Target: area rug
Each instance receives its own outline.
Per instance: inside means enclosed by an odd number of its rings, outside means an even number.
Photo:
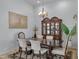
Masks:
[[[19,53],[15,55],[13,54],[19,50],[16,49],[12,51],[11,51],[8,53],[1,55],[0,54],[0,59],[19,59],[20,55]],[[22,53],[22,58],[20,59],[26,59],[26,57],[25,53]],[[32,58],[32,54],[31,54],[27,56],[27,59],[32,59]],[[34,56],[34,58],[33,59],[40,59],[39,57]],[[59,59],[59,57],[55,57],[52,59]],[[49,58],[43,57],[41,59],[48,59]],[[60,59],[65,59],[63,57]],[[72,59],[70,57],[67,59]]]

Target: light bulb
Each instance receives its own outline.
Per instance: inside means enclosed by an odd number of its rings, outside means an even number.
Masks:
[[[43,12],[39,12],[38,15],[41,15],[42,13]]]
[[[40,0],[37,0],[38,5],[40,2]]]

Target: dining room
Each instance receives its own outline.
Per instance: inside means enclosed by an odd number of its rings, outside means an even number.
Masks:
[[[1,29],[0,30],[0,59],[78,59],[78,0],[0,0],[0,25]]]

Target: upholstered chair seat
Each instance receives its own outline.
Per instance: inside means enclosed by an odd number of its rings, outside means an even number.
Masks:
[[[64,57],[64,59],[67,59],[68,48],[69,46],[69,41],[67,40],[65,41],[63,41],[63,47],[59,48],[55,48],[52,50],[52,54],[55,55],[60,56],[60,58],[61,59],[63,59],[61,57]]]
[[[30,50],[31,50],[31,46],[27,46],[26,40],[24,39],[18,39],[20,47],[21,47],[23,51],[26,51],[26,47],[28,52],[29,49]]]
[[[63,55],[61,56],[65,55],[65,48],[57,48],[59,49],[54,49],[52,50],[52,54]]]
[[[49,49],[41,48],[40,45],[40,41],[38,41],[30,40],[31,44],[31,49],[33,49],[33,57],[35,55],[39,55],[40,57],[40,59],[41,59],[41,55],[45,55],[48,50]]]
[[[34,50],[34,54],[39,54],[39,51],[40,51],[41,54],[45,54],[48,49],[43,48],[39,49],[41,50]]]

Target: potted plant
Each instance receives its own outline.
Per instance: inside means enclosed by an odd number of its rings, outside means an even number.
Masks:
[[[77,30],[77,28],[76,24],[77,26],[76,22],[77,18],[77,14],[76,13],[73,17],[73,19],[75,23],[75,24],[71,30],[69,30],[69,29],[63,22],[61,25],[62,31],[66,34],[67,38],[67,41],[70,41],[66,43],[68,44],[67,45],[69,44],[71,47],[71,41],[72,37],[76,34]]]
[[[70,47],[71,45],[71,41],[72,37],[76,34],[76,23],[70,31],[69,29],[63,22],[61,25],[62,31],[66,34],[67,38],[67,39],[69,42],[68,43]]]

